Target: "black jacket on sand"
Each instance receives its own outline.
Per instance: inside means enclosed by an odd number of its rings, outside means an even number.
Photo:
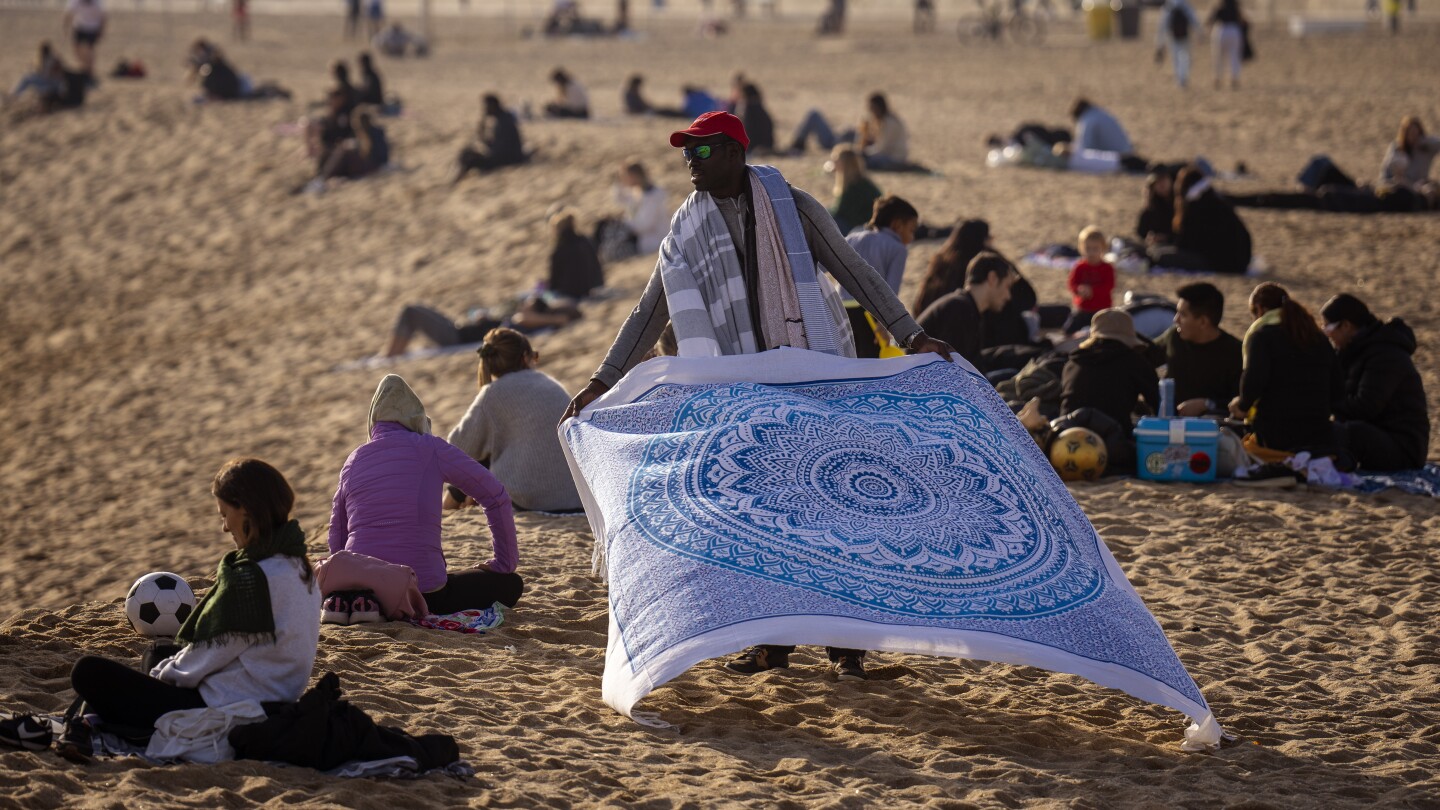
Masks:
[[[1414,468],[1423,467],[1427,455],[1430,432],[1427,402],[1421,378],[1412,360],[1417,345],[1413,330],[1402,320],[1397,318],[1361,329],[1339,355],[1344,387],[1343,397],[1334,405],[1336,420],[1366,422],[1389,434],[1406,453]]]
[[[1061,413],[1069,413],[1083,407],[1095,408],[1118,423],[1127,437],[1134,432],[1131,417],[1138,399],[1143,398],[1153,410],[1158,409],[1158,380],[1154,367],[1137,351],[1118,341],[1103,339],[1077,349],[1069,356],[1062,374]]]

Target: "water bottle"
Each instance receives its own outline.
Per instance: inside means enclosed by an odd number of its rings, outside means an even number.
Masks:
[[[1159,380],[1159,393],[1160,399],[1159,416],[1163,418],[1175,418],[1175,381],[1171,378]]]

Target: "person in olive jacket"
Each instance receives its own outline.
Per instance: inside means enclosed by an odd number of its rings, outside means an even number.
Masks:
[[[1323,328],[1338,353],[1345,393],[1334,407],[1337,435],[1362,470],[1387,471],[1423,468],[1427,457],[1430,432],[1427,403],[1422,380],[1412,360],[1417,345],[1413,330],[1398,317],[1381,323],[1361,300],[1347,293],[1332,297],[1321,309]]]

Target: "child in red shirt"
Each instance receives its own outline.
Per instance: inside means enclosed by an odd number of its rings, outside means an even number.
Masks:
[[[1074,264],[1069,273],[1067,285],[1072,294],[1073,311],[1064,328],[1066,333],[1072,333],[1087,326],[1095,313],[1112,306],[1112,295],[1115,285],[1115,268],[1103,259],[1106,249],[1106,238],[1097,226],[1089,226],[1079,234],[1079,244],[1083,257]]]

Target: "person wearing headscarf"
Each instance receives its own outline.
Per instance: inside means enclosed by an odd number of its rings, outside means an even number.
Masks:
[[[412,568],[430,611],[437,614],[487,608],[497,601],[513,608],[523,591],[523,579],[515,573],[518,561],[515,528],[510,497],[495,476],[460,449],[431,434],[431,422],[420,399],[400,376],[391,374],[382,379],[371,402],[368,425],[369,440],[350,454],[342,469],[332,508],[328,544],[332,554],[343,549]],[[483,506],[492,540],[493,558],[470,571],[449,572],[441,540],[442,495],[448,485],[457,501],[469,497]]]

